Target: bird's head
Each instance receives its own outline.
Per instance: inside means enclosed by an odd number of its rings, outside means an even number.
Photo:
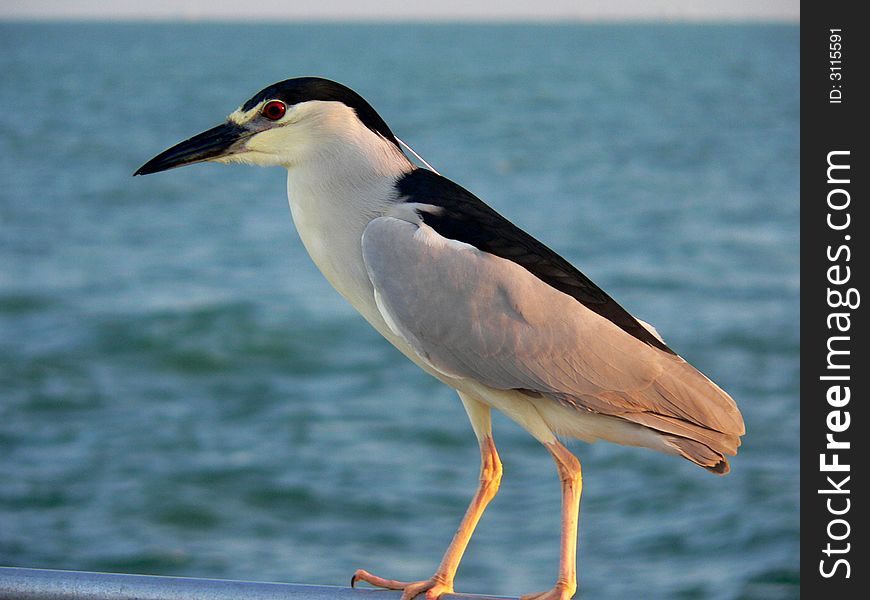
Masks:
[[[342,147],[363,145],[379,149],[381,154],[401,153],[397,140],[385,122],[362,96],[345,86],[329,80],[315,77],[305,77],[282,81],[260,91],[230,115],[225,122],[176,145],[156,156],[137,170],[135,175],[143,175],[206,161],[226,163],[237,162],[267,166],[284,166],[288,168]]]

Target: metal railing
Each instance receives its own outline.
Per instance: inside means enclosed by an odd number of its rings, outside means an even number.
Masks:
[[[366,588],[357,588],[208,579],[71,571],[0,567],[0,600],[293,600],[399,600],[401,592]],[[492,596],[456,594],[448,597],[452,599],[485,600],[497,598]]]

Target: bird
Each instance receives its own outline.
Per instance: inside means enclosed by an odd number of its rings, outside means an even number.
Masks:
[[[263,88],[216,126],[175,145],[146,162],[133,175],[144,175],[204,162],[283,167],[287,172],[287,191],[292,218],[305,249],[327,280],[384,338],[428,374],[456,390],[476,436],[481,456],[479,485],[434,575],[418,581],[398,581],[357,569],[351,581],[402,591],[402,600],[422,595],[431,600],[453,592],[456,572],[477,523],[499,489],[503,470],[493,437],[491,410],[503,412],[541,443],[553,458],[561,489],[561,531],[558,576],[551,590],[522,596],[523,600],[568,600],[577,590],[576,552],[582,476],[580,460],[564,445],[569,438],[643,447],[682,457],[719,476],[729,472],[728,456],[735,456],[745,430],[742,416],[732,397],[668,346],[653,326],[635,317],[564,258],[508,220],[468,190],[438,173],[394,134],[385,121],[363,97],[345,85],[319,77],[297,77]]]

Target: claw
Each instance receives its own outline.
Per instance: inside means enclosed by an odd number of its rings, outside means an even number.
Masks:
[[[371,574],[364,570],[360,569],[355,572],[351,580],[351,587],[359,580],[364,581],[376,587],[395,590],[402,590],[401,600],[410,600],[425,592],[426,600],[437,600],[444,594],[453,593],[452,583],[445,582],[437,575],[427,580],[412,582],[407,582],[385,579]]]
[[[551,590],[544,592],[529,594],[521,596],[519,600],[570,600],[573,596],[576,590],[576,586],[571,586],[561,583],[557,583]]]

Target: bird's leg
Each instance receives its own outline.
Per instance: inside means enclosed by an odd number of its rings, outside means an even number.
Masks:
[[[576,565],[576,551],[579,508],[582,489],[582,479],[580,461],[557,441],[544,444],[555,460],[562,487],[562,516],[559,576],[553,588],[546,592],[521,596],[521,600],[568,600],[573,596],[577,588]]]
[[[502,465],[497,453],[489,427],[489,408],[484,406],[486,425],[484,435],[479,435],[481,458],[480,480],[478,488],[457,531],[448,547],[436,572],[430,579],[416,582],[404,582],[386,579],[373,575],[364,570],[357,570],[352,579],[352,585],[357,581],[365,581],[375,586],[390,589],[403,590],[402,600],[409,600],[424,592],[427,600],[435,600],[445,593],[452,593],[454,578],[464,552],[473,532],[485,509],[499,489],[502,473]],[[471,410],[469,410],[476,433],[480,432]],[[465,407],[469,409],[468,402]]]

